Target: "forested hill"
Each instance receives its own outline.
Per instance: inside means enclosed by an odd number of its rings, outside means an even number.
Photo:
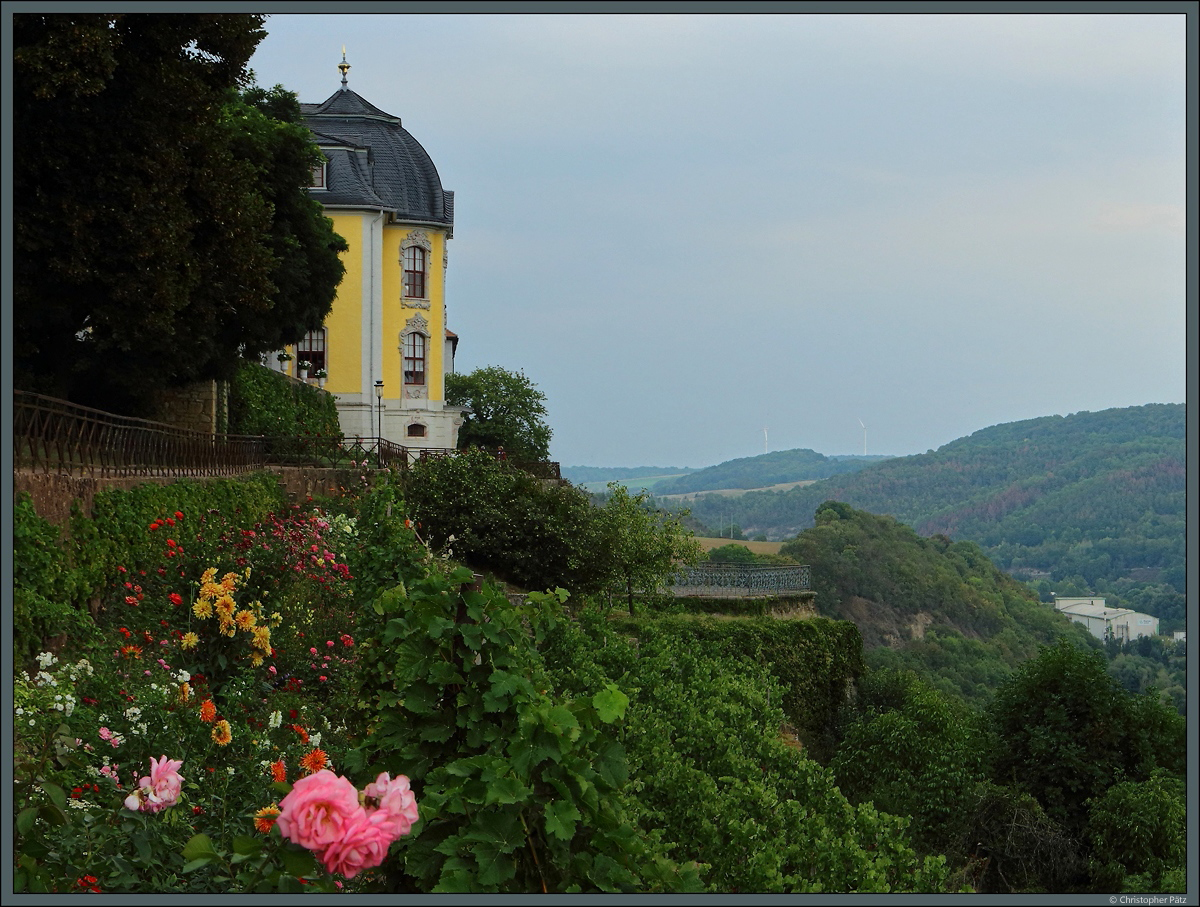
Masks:
[[[654,490],[656,494],[672,494],[724,489],[747,489],[805,480],[815,480],[860,470],[870,463],[887,458],[881,457],[827,457],[810,449],[794,449],[727,461],[672,480],[658,483]]]
[[[841,502],[823,503],[816,514],[816,525],[783,546],[780,553],[810,566],[817,607],[821,615],[854,622],[859,628],[870,666],[913,669],[944,692],[982,705],[1014,667],[1062,634],[1084,641],[1088,633],[1039,600],[1029,588],[998,570],[973,542],[952,542],[944,536],[924,538],[893,518],[857,510]]]
[[[1097,593],[1124,594],[1127,606],[1145,609],[1167,619],[1182,618],[1185,567],[1184,546],[1186,520],[1185,405],[1153,404],[1145,406],[1047,417],[989,427],[926,454],[890,459],[857,471],[784,492],[748,492],[735,499],[700,496],[689,503],[694,517],[712,525],[732,518],[748,536],[761,533],[781,540],[813,525],[813,514],[820,503],[831,498],[873,513],[890,514],[926,536],[937,533],[976,542],[1000,568],[1035,579],[1043,572],[1058,583],[1068,581]]]

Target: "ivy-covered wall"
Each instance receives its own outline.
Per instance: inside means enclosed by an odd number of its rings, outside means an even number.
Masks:
[[[243,362],[230,384],[229,405],[229,433],[236,434],[280,436],[342,437],[334,396],[323,389],[294,380],[256,363]]]
[[[67,525],[60,527],[39,516],[29,495],[21,494],[14,504],[14,655],[18,660],[34,653],[53,638],[85,629],[89,621],[88,610],[97,606],[99,592],[117,576],[119,566],[149,562],[166,541],[166,535],[146,531],[151,523],[183,513],[194,538],[196,523],[212,510],[218,510],[240,526],[251,526],[284,507],[283,493],[275,474],[264,474],[238,479],[179,480],[165,485],[147,482],[125,489],[96,491],[88,511],[77,504]]]
[[[768,617],[720,618],[705,616],[675,615],[657,618],[613,620],[614,627],[624,634],[667,633],[695,641],[695,646],[709,653],[764,665],[784,689],[782,709],[812,757],[824,762],[833,754],[835,722],[853,684],[864,672],[862,639],[854,623],[821,618],[803,619],[783,619]]]

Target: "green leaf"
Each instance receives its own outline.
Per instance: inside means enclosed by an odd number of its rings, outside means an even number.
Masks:
[[[214,859],[207,857],[201,857],[185,863],[181,870],[182,873],[189,873],[197,869],[207,865]]]
[[[533,792],[516,778],[510,776],[495,779],[488,784],[484,805],[489,806],[496,804],[511,804],[523,801]]]
[[[545,808],[545,826],[548,834],[566,841],[570,840],[574,836],[576,823],[580,820],[581,815],[573,802],[562,800],[556,800],[547,804]]]
[[[235,836],[232,842],[232,846],[234,853],[245,856],[250,856],[258,853],[262,850],[263,844],[263,839],[247,836]]]
[[[472,849],[479,868],[478,877],[479,884],[485,886],[497,886],[516,875],[516,861],[502,846],[488,842],[479,842]]]
[[[315,874],[318,870],[315,856],[309,851],[289,846],[279,850],[278,854],[287,872],[296,877],[306,876]]]
[[[629,703],[629,699],[615,684],[609,683],[604,690],[597,693],[593,698],[593,704],[602,722],[610,724],[623,718],[627,707]]]
[[[40,807],[39,814],[43,820],[52,825],[57,826],[62,826],[67,824],[69,820],[66,812],[55,804],[51,803],[46,803]]]
[[[50,782],[42,781],[41,787],[55,805],[61,810],[65,810],[67,799],[65,791],[60,787]]]
[[[33,826],[39,809],[35,806],[25,808],[19,813],[16,821],[16,825],[18,833],[25,836]]]
[[[203,859],[205,862],[221,858],[219,854],[215,849],[210,838],[205,834],[201,833],[193,836],[185,845],[181,852],[185,860],[194,861]]]

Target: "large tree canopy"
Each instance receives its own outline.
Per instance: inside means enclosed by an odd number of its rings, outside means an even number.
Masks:
[[[316,151],[299,121],[299,107],[281,91],[237,93],[248,84],[247,62],[264,34],[262,16],[217,14],[129,15],[15,15],[14,20],[14,131],[20,135],[14,162],[15,366],[17,385],[127,412],[143,410],[158,387],[232,374],[240,354],[253,355],[298,339],[327,315],[342,268],[337,252],[345,246],[304,190]]]
[[[459,433],[460,447],[476,446],[493,449],[503,447],[508,455],[516,460],[533,462],[549,460],[549,443],[552,432],[546,422],[545,395],[522,373],[513,373],[497,366],[486,366],[465,375],[451,374],[446,375],[446,402],[452,405],[468,406],[470,410]]]

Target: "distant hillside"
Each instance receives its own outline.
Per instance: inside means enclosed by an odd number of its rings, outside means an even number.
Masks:
[[[858,471],[871,463],[887,458],[879,457],[827,457],[809,449],[793,449],[733,460],[693,472],[680,478],[659,482],[654,489],[655,493],[664,495],[723,489],[751,489],[804,480],[822,479],[841,474]]]
[[[839,502],[827,502],[816,513],[815,525],[781,547],[780,553],[810,566],[817,607],[821,615],[855,622],[862,635],[868,666],[912,668],[943,691],[979,704],[987,701],[995,687],[1022,661],[1036,654],[1038,646],[1065,635],[1086,643],[1087,632],[1038,600],[1028,587],[997,569],[973,542],[950,542],[946,537],[924,538],[891,517],[862,512]]]
[[[1186,522],[1185,405],[1154,404],[1146,406],[1041,418],[989,427],[927,454],[891,459],[786,492],[750,492],[737,498],[700,496],[688,503],[694,517],[705,524],[737,523],[745,534],[784,540],[813,525],[814,510],[825,500],[838,500],[872,513],[889,514],[910,525],[921,535],[941,534],[978,543],[999,567],[1030,579],[1053,581],[1055,591],[1106,594],[1115,602],[1150,612],[1169,622],[1163,629],[1183,629],[1185,578],[1184,542]]]
[[[621,467],[564,466],[560,468],[562,477],[575,484],[596,483],[606,483],[610,481],[619,481],[623,483],[629,480],[647,477],[680,476],[697,470],[686,467],[659,467],[653,466]]]

